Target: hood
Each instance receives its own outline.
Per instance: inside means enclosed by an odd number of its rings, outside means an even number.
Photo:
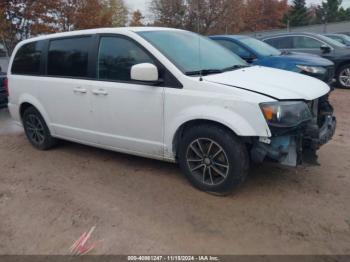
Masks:
[[[329,67],[334,66],[333,62],[327,59],[321,57],[317,55],[314,55],[290,52],[291,53],[287,53],[275,56],[268,56],[260,58],[254,61],[253,64],[256,65],[264,66],[282,69],[290,71],[298,72],[301,70],[296,65],[312,66],[316,66]]]
[[[257,93],[263,94],[279,100],[295,99],[306,100],[313,100],[327,94],[330,90],[329,86],[325,83],[315,78],[283,70],[257,66],[253,66],[237,70],[203,77],[203,80],[211,82],[248,90]]]
[[[256,65],[259,65],[284,69],[292,71],[296,71],[296,65],[317,66],[327,67],[334,66],[333,62],[329,60],[316,55],[312,55],[297,53],[288,53],[277,56],[270,56],[262,58],[255,62]]]

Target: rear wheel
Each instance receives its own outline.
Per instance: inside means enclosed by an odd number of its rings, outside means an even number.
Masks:
[[[337,79],[338,85],[340,85],[340,87],[350,89],[350,64],[348,64],[343,66],[338,70]]]
[[[47,150],[53,147],[58,141],[52,137],[43,117],[41,115],[34,107],[30,107],[25,110],[22,118],[23,120],[23,124],[26,136],[32,145],[38,149],[43,150]]]
[[[235,136],[230,132],[224,128],[213,125],[200,125],[189,130],[185,133],[180,145],[179,158],[180,167],[190,182],[198,189],[208,192],[221,195],[225,195],[231,192],[245,180],[249,165],[249,161],[247,151],[245,145]]]

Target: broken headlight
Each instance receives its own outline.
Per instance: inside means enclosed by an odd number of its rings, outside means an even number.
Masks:
[[[269,125],[277,127],[293,127],[298,125],[306,121],[311,120],[312,115],[308,106],[305,102],[301,101],[282,101],[280,102],[261,103],[260,106],[265,117],[265,118]]]

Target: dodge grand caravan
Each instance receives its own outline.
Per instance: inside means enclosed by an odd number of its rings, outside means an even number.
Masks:
[[[202,190],[218,194],[227,194],[243,182],[247,174],[250,161],[261,162],[269,160],[294,167],[300,163],[303,150],[309,148],[315,150],[330,140],[335,130],[336,120],[327,98],[330,90],[327,84],[314,78],[291,72],[257,66],[250,67],[240,58],[210,39],[182,30],[149,27],[145,28],[100,29],[80,31],[43,36],[20,42],[13,52],[8,73],[9,109],[13,118],[23,125],[27,138],[33,146],[41,150],[46,150],[54,146],[58,138],[125,153],[179,163],[183,172],[193,185]]]

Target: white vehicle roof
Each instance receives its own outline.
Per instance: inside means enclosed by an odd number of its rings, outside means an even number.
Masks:
[[[57,38],[62,38],[71,36],[75,36],[84,35],[109,33],[120,34],[124,34],[132,32],[158,31],[183,31],[185,30],[163,27],[115,27],[113,28],[101,28],[95,29],[79,30],[59,33],[44,35],[36,37],[30,38],[21,42],[22,44],[30,42],[48,39]]]

